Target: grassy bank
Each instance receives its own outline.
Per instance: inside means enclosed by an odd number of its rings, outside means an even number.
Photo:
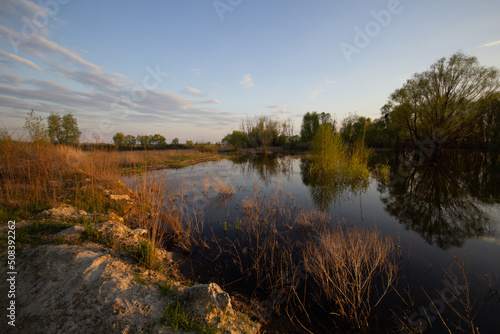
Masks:
[[[103,188],[121,194],[126,194],[128,190],[116,182],[123,171],[144,171],[149,169],[172,168],[182,167],[206,161],[220,160],[220,155],[192,150],[138,151],[98,151],[85,152],[72,147],[60,145],[56,146],[48,143],[34,143],[22,142],[8,139],[0,141],[0,155],[2,159],[0,163],[0,219],[26,218],[35,213],[62,203],[71,204],[78,208],[91,212],[99,212],[114,211],[119,214],[124,212],[124,208],[109,199]]]
[[[180,168],[203,162],[212,161],[216,161],[220,159],[221,155],[211,152],[203,152],[192,149],[186,150],[166,150],[144,151],[128,151],[112,152],[112,159],[116,159],[121,170],[126,171],[134,171],[140,166],[149,170],[153,169],[174,168]]]

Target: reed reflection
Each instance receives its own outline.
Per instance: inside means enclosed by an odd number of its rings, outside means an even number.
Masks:
[[[333,172],[327,172],[312,168],[310,160],[302,159],[300,166],[302,182],[307,186],[312,200],[317,209],[323,212],[327,212],[333,204],[335,206],[345,201],[352,200],[367,190],[369,182],[366,180],[347,178]]]

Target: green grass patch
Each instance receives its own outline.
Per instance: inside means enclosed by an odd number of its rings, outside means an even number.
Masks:
[[[134,280],[137,281],[135,282],[141,285],[146,285],[149,283],[143,278],[141,273],[136,273],[135,278],[134,276]]]
[[[160,289],[160,294],[162,297],[165,296],[169,296],[173,294],[173,289],[172,284],[170,281],[166,280],[163,283],[159,284],[158,285]]]
[[[154,244],[149,240],[143,240],[138,245],[136,253],[136,257],[139,261],[142,264],[148,269],[152,269],[158,271],[162,271],[164,268],[162,261],[159,258],[156,252],[156,248]]]
[[[32,217],[37,213],[41,211],[45,210],[49,208],[49,204],[30,204],[32,205],[16,206],[0,206],[0,221],[17,220],[28,219]]]
[[[82,233],[80,238],[80,242],[84,242],[88,241],[104,245],[111,248],[113,247],[113,240],[109,238],[104,236],[101,232],[94,230],[93,225],[93,220],[91,219],[85,219],[83,218],[79,220],[82,225],[84,225],[85,229]]]
[[[49,240],[52,235],[56,234],[70,226],[66,224],[57,223],[53,222],[35,222],[35,223],[22,227],[16,229],[16,241],[22,244],[38,245],[42,244],[51,243]]]
[[[80,187],[78,185],[74,191],[75,194],[73,202],[74,206],[80,209],[91,213],[95,213],[114,212],[120,215],[125,212],[125,204],[121,201],[112,200],[102,189],[95,185],[88,185]]]
[[[208,324],[201,324],[195,320],[193,316],[189,314],[185,307],[184,302],[183,304],[178,298],[176,301],[170,304],[166,307],[164,309],[163,315],[161,319],[161,323],[168,326],[172,328],[176,331],[182,329],[182,330],[193,331],[203,334],[214,334],[218,333],[216,328]]]

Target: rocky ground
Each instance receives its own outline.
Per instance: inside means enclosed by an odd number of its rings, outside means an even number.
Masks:
[[[0,333],[191,333],[257,333],[260,326],[233,308],[230,296],[215,284],[187,286],[180,283],[164,271],[148,270],[129,251],[137,248],[147,230],[131,229],[125,225],[120,217],[109,215],[91,227],[94,238],[81,238],[89,232],[89,227],[75,223],[67,223],[68,227],[46,238],[40,245],[24,245],[16,249],[16,327],[8,326],[5,315],[2,317]],[[18,231],[40,221],[65,223],[83,217],[89,217],[88,213],[67,206],[46,211],[36,220],[17,222],[15,227]],[[0,285],[2,310],[7,303],[8,282],[2,276],[9,271],[7,267],[5,242],[2,242],[2,258],[0,265],[1,276]],[[170,252],[157,251],[167,269],[175,258]],[[7,226],[1,225],[1,236],[5,235]],[[103,243],[98,240],[108,241]]]

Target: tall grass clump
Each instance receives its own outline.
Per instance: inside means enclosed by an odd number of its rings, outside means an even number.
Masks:
[[[307,272],[316,283],[315,297],[319,305],[332,305],[331,309],[327,310],[335,317],[355,328],[367,327],[370,314],[388,292],[393,288],[399,272],[399,261],[396,255],[394,243],[389,237],[383,238],[377,230],[368,230],[352,227],[334,227],[336,228],[323,229],[314,240],[307,242],[304,248],[304,265]]]
[[[2,158],[0,162],[0,199],[2,214],[9,214],[11,218],[30,215],[35,212],[64,203],[71,203],[82,209],[90,211],[102,211],[113,205],[102,191],[102,185],[116,180],[118,173],[117,160],[112,158],[112,153],[98,151],[84,152],[76,147],[61,145],[54,145],[46,141],[25,142],[1,136],[0,145],[0,154]]]
[[[201,334],[214,334],[218,333],[218,329],[207,323],[202,323],[196,320],[195,317],[188,312],[183,302],[178,299],[176,300],[163,309],[163,315],[161,319],[162,324],[166,325],[170,327],[175,331],[182,330],[193,332]]]
[[[163,262],[160,257],[156,248],[154,240],[144,239],[146,240],[141,241],[137,247],[136,255],[139,261],[148,269],[152,269],[158,271],[163,271]]]
[[[313,170],[331,174],[333,176],[344,177],[350,179],[365,179],[369,177],[368,160],[370,153],[370,149],[366,148],[363,141],[353,144],[351,148],[345,143],[339,134],[335,132],[333,127],[329,124],[322,124],[313,139],[311,146],[311,151],[313,163]]]

